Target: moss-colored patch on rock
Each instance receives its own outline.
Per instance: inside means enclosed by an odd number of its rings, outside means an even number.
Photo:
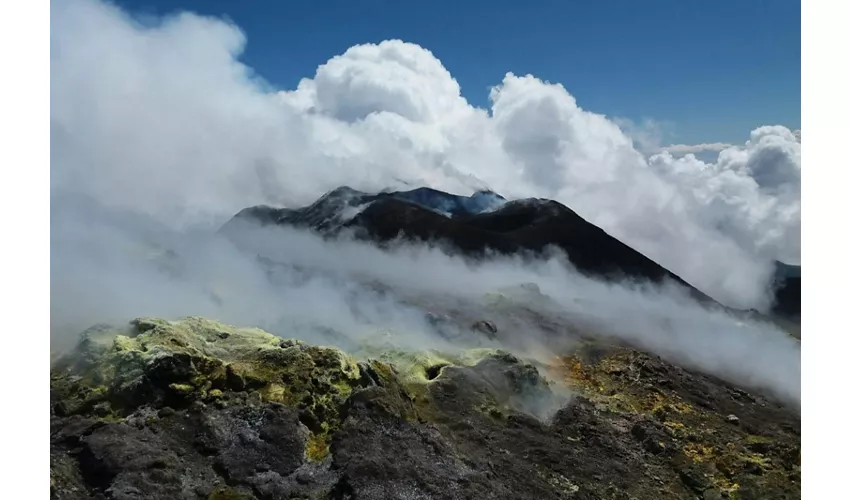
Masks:
[[[57,360],[53,365],[51,386],[55,413],[63,415],[86,413],[99,406],[103,417],[120,418],[141,406],[184,408],[196,401],[227,407],[239,394],[298,408],[302,421],[312,434],[309,456],[319,461],[327,454],[328,442],[341,421],[340,409],[355,388],[375,383],[384,389],[381,395],[374,395],[373,403],[382,405],[386,411],[412,421],[426,414],[429,402],[426,386],[434,381],[446,366],[471,366],[488,357],[508,354],[487,348],[449,353],[430,350],[412,351],[391,348],[374,352],[375,358],[359,363],[339,349],[306,345],[300,341],[282,339],[257,328],[241,328],[198,317],[189,317],[176,322],[153,318],[139,318],[123,329],[100,325],[85,331],[75,351]]]
[[[216,488],[209,496],[207,500],[255,500],[256,497],[252,494],[225,486]]]
[[[739,498],[742,482],[747,482],[756,491],[786,492],[792,496],[799,496],[799,429],[799,420],[777,413],[773,404],[719,382],[721,394],[687,372],[665,364],[657,358],[626,348],[589,345],[572,355],[560,357],[555,362],[566,382],[582,395],[594,403],[599,411],[610,414],[609,418],[640,429],[656,428],[660,431],[654,434],[644,430],[633,432],[639,439],[646,440],[645,448],[652,453],[668,455],[680,472],[680,480],[689,488],[699,493],[707,489],[729,498]],[[730,410],[750,412],[745,422],[739,423],[739,417],[729,418]]]
[[[51,375],[51,387],[54,413],[61,415],[88,413],[100,408],[101,417],[116,419],[131,413],[141,406],[184,408],[197,401],[215,404],[223,408],[232,400],[277,402],[299,409],[301,422],[310,429],[311,435],[306,453],[310,459],[320,461],[327,456],[330,436],[340,425],[340,408],[354,387],[363,383],[357,362],[336,348],[309,346],[297,341],[281,339],[259,329],[239,328],[200,318],[191,317],[178,321],[168,321],[157,319],[137,319],[127,328],[96,327],[85,332],[76,350],[55,363]]]
[[[330,454],[330,436],[326,433],[321,433],[317,434],[311,434],[308,439],[305,451],[307,459],[312,462],[323,462]]]

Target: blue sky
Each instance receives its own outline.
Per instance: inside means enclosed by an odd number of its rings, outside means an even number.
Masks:
[[[651,119],[663,124],[665,143],[743,142],[752,128],[773,123],[800,129],[800,3],[786,0],[709,1],[685,0],[510,1],[506,0],[472,1],[431,0],[426,2],[376,0],[326,1],[122,0],[117,3],[135,13],[160,15],[182,10],[231,18],[246,34],[248,42],[242,60],[278,88],[294,88],[302,77],[312,77],[317,66],[353,45],[395,38],[416,43],[432,51],[460,83],[464,96],[474,105],[486,107],[489,87],[498,84],[506,72],[532,74],[544,80],[562,83],[584,109],[638,122]]]

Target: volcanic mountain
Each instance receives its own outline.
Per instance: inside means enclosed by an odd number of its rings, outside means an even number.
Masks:
[[[576,321],[563,322],[536,285],[526,283],[513,292],[489,294],[477,304],[456,300],[419,303],[434,332],[421,347],[393,343],[393,335],[377,323],[374,334],[326,344],[307,343],[290,325],[275,331],[226,324],[210,318],[138,318],[125,325],[96,325],[81,333],[76,347],[52,362],[50,389],[51,499],[196,499],[200,500],[565,499],[800,499],[800,396],[781,398],[745,377],[740,386],[716,369],[713,376],[674,356],[653,354],[625,340],[618,340]],[[332,239],[346,232],[384,246],[400,239],[425,241],[470,258],[496,254],[540,254],[550,247],[563,250],[577,269],[591,277],[677,283],[708,304],[713,301],[669,271],[552,200],[508,200],[486,190],[465,198],[429,189],[371,194],[340,187],[303,209],[279,209],[261,206],[244,209],[220,229],[235,242],[253,235],[241,230],[252,225],[307,228]],[[523,338],[531,326],[546,335],[542,350],[523,350]],[[688,321],[676,332],[659,332],[667,340],[691,334]],[[775,330],[776,342],[798,346],[799,342]],[[780,371],[794,373],[793,359],[785,358]],[[340,303],[318,304],[328,314]],[[175,252],[167,261],[179,269],[180,259]],[[630,314],[614,308],[612,315]]]
[[[570,262],[579,271],[591,277],[614,280],[630,279],[655,283],[672,282],[686,288],[698,301],[717,306],[715,301],[678,276],[581,217],[563,204],[547,199],[525,199],[510,201],[491,191],[479,191],[470,196],[459,196],[428,188],[370,194],[347,187],[340,187],[326,194],[309,206],[295,209],[255,206],[242,210],[221,229],[223,234],[235,236],[243,224],[275,225],[308,228],[330,237],[350,232],[356,237],[382,244],[404,239],[441,245],[445,251],[475,258],[490,254],[542,254],[553,247],[565,252]]]

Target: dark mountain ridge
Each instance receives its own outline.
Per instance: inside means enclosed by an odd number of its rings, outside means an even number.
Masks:
[[[479,191],[470,196],[455,195],[424,187],[406,191],[385,191],[372,195],[344,186],[326,193],[311,205],[297,209],[256,206],[243,209],[221,228],[222,233],[229,235],[244,223],[305,228],[331,238],[343,232],[353,233],[355,237],[379,244],[386,244],[401,239],[420,241],[441,245],[446,252],[472,258],[480,258],[492,253],[506,255],[528,254],[539,255],[554,247],[566,253],[570,262],[579,272],[595,278],[615,281],[624,279],[654,283],[673,282],[683,287],[699,302],[712,307],[723,307],[733,313],[763,317],[759,312],[735,310],[725,307],[671,271],[592,224],[564,205],[553,200],[532,198],[509,201],[493,191]],[[775,297],[770,312],[773,317],[800,323],[800,267],[777,262],[771,291]]]
[[[402,238],[441,244],[449,251],[475,258],[489,253],[512,255],[524,253],[539,254],[553,247],[563,250],[578,271],[593,277],[613,280],[628,279],[658,283],[669,281],[682,286],[701,302],[711,305],[720,305],[683,279],[584,219],[563,204],[547,199],[526,199],[510,201],[491,191],[479,191],[468,197],[454,195],[428,188],[372,194],[364,193],[345,186],[329,192],[307,207],[292,209],[257,206],[244,209],[221,228],[225,235],[237,230],[239,225],[246,222],[267,226],[272,225],[308,228],[326,236],[333,237],[346,230],[352,231],[356,237],[379,243],[386,243]]]

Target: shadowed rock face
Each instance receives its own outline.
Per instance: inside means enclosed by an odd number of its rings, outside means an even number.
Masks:
[[[351,230],[360,238],[383,244],[402,238],[442,244],[447,251],[478,258],[489,251],[502,254],[541,253],[552,247],[566,252],[571,263],[581,272],[598,278],[619,279],[626,278],[657,283],[667,280],[677,283],[688,289],[695,298],[709,304],[716,304],[713,300],[652,260],[606,233],[557,201],[538,199],[529,199],[508,202],[493,192],[479,192],[470,197],[457,196],[426,188],[410,191],[367,194],[344,186],[328,193],[311,205],[300,209],[278,209],[262,206],[247,208],[238,214],[222,228],[222,233],[235,235],[242,223],[258,223],[262,225],[286,225],[313,229],[325,235],[333,236],[344,230]]]
[[[51,496],[55,499],[289,499],[475,499],[800,498],[800,423],[798,415],[765,399],[634,350],[587,341],[570,351],[530,364],[503,351],[492,350],[438,358],[409,354],[417,363],[395,362],[392,356],[356,361],[338,350],[281,339],[260,330],[237,328],[196,317],[174,322],[141,318],[126,328],[95,327],[84,333],[76,351],[55,362],[51,374]]]
[[[776,262],[776,269],[774,281],[774,301],[772,312],[778,316],[799,323],[801,314],[801,267],[788,265],[781,262]]]

